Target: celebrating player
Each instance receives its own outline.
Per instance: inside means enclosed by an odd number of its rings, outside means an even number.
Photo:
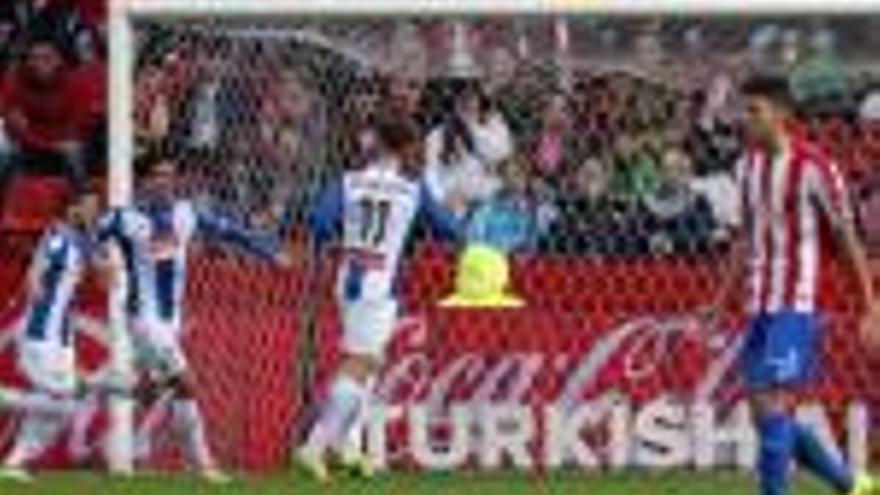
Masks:
[[[217,217],[198,210],[191,202],[175,197],[175,165],[169,158],[159,154],[149,154],[142,162],[144,170],[143,201],[135,207],[114,210],[102,220],[99,229],[99,240],[116,242],[125,260],[127,283],[127,308],[138,365],[153,375],[152,390],[170,393],[172,417],[183,433],[188,456],[207,481],[226,482],[227,476],[217,469],[206,439],[205,426],[194,396],[195,385],[181,343],[184,289],[186,284],[187,255],[191,240],[198,233],[238,245],[264,258],[271,259],[284,266],[289,263],[276,238],[246,231],[228,218]],[[145,422],[148,426],[140,436],[149,436],[151,427],[159,422],[149,415]]]
[[[98,200],[95,195],[86,193],[72,197],[67,203],[64,217],[49,228],[38,245],[28,278],[28,309],[18,336],[18,354],[20,366],[32,386],[32,391],[0,389],[0,406],[23,410],[24,416],[16,440],[0,474],[6,478],[27,481],[31,478],[25,465],[40,455],[57,436],[69,421],[77,406],[76,392],[77,378],[74,339],[71,329],[69,312],[76,291],[92,259],[93,251],[90,237],[98,212]]]
[[[761,495],[783,495],[788,493],[788,474],[791,460],[815,474],[841,494],[867,494],[876,491],[876,483],[866,475],[857,476],[821,444],[814,432],[793,417],[792,408],[799,392],[815,373],[820,342],[821,320],[816,307],[821,261],[825,254],[824,231],[830,227],[856,271],[867,314],[862,326],[863,337],[869,343],[877,342],[879,307],[874,297],[865,256],[856,235],[843,178],[834,162],[804,136],[792,129],[792,104],[787,83],[783,78],[755,77],[744,84],[743,89],[748,105],[747,126],[750,146],[740,163],[738,172],[745,222],[744,238],[733,251],[732,263],[747,264],[748,270],[734,269],[719,299],[720,309],[739,276],[748,275],[750,324],[742,355],[744,377],[749,393],[760,444],[757,465]]]
[[[310,216],[310,226],[319,243],[325,242],[341,227],[343,256],[337,279],[337,294],[343,329],[342,346],[344,358],[333,380],[318,420],[313,426],[305,443],[297,453],[297,462],[319,481],[330,478],[325,459],[331,448],[341,461],[360,475],[369,476],[373,469],[364,453],[345,447],[352,432],[362,420],[369,398],[372,379],[381,363],[395,326],[398,308],[395,290],[402,255],[414,223],[421,213],[439,235],[454,237],[458,230],[458,220],[452,212],[436,203],[427,189],[417,178],[424,159],[422,142],[416,127],[400,120],[382,122],[377,127],[381,155],[363,169],[347,172],[323,192]]]

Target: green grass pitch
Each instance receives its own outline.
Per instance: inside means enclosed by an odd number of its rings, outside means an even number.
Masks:
[[[634,472],[625,474],[569,473],[556,473],[544,476],[514,473],[386,473],[368,481],[339,478],[327,484],[320,485],[295,474],[282,474],[239,478],[231,484],[222,486],[209,485],[193,477],[178,475],[141,475],[129,480],[110,479],[100,474],[86,472],[44,473],[34,482],[26,485],[5,481],[0,482],[0,494],[5,495],[263,495],[446,495],[516,495],[539,494],[580,495],[751,495],[757,492],[754,483],[747,475],[736,473],[670,473]],[[791,493],[797,495],[830,495],[831,491],[820,487],[810,480],[799,479]]]

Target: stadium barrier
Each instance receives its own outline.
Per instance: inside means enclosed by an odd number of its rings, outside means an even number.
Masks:
[[[573,464],[588,468],[749,466],[755,446],[735,371],[742,321],[732,307],[718,332],[702,330],[692,310],[710,300],[719,275],[714,265],[673,258],[627,261],[568,258],[533,258],[514,261],[514,287],[527,303],[520,309],[481,309],[441,308],[437,304],[453,285],[453,266],[446,254],[430,246],[418,253],[407,277],[405,293],[420,295],[409,302],[380,381],[368,433],[371,452],[379,464],[397,467],[435,469],[518,467],[525,469]],[[321,292],[305,292],[296,271],[284,272],[268,267],[245,267],[228,255],[206,256],[193,266],[195,282],[188,289],[187,346],[200,385],[199,397],[205,406],[211,439],[224,463],[248,470],[273,469],[285,463],[294,423],[307,409],[296,403],[294,377],[295,359],[317,359],[319,389],[336,359],[338,326],[332,299],[332,271],[321,274]],[[854,332],[859,306],[853,281],[844,269],[834,265],[823,282],[829,294],[822,377],[799,412],[856,465],[866,464],[874,409],[880,400],[871,381],[878,368],[864,357]],[[98,372],[106,363],[103,297],[94,285],[81,300],[77,323],[86,372]],[[12,333],[20,307],[7,310],[0,320],[0,379],[5,384],[23,383],[16,369]],[[302,297],[320,297],[315,319],[319,353],[302,357],[298,349]],[[96,455],[106,417],[99,409],[82,452]],[[172,468],[178,465],[179,452],[159,447],[150,459],[153,467]],[[69,465],[65,446],[58,446],[44,460],[51,465]],[[0,274],[6,284],[21,273],[21,267],[6,266]],[[259,280],[259,294],[238,290]],[[516,280],[541,280],[548,283],[519,285]],[[533,287],[559,287],[552,295]]]

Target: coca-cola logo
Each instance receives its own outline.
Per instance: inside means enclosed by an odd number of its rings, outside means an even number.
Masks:
[[[402,352],[394,357],[382,374],[376,395],[383,403],[398,404],[422,402],[439,407],[466,391],[473,402],[494,401],[521,401],[538,386],[539,381],[563,384],[553,395],[544,397],[549,403],[570,404],[584,400],[584,392],[613,364],[622,384],[634,384],[650,376],[663,364],[691,357],[698,351],[707,362],[701,378],[692,384],[691,391],[680,391],[695,400],[715,399],[725,379],[734,384],[732,367],[742,342],[739,332],[708,331],[697,316],[685,314],[666,316],[645,316],[629,319],[608,330],[582,329],[582,334],[596,337],[579,352],[528,352],[510,349],[501,352],[491,346],[491,336],[487,336],[486,352],[466,351],[441,362],[432,361],[428,351],[428,345],[445,345],[455,350],[455,342],[434,343],[425,317],[407,317],[399,327]],[[686,341],[693,345],[683,352],[682,344]]]
[[[498,348],[492,333],[498,329],[479,327],[473,319],[455,329],[444,328],[444,339],[434,336],[427,316],[408,317],[402,324],[392,357],[380,377],[368,437],[372,456],[379,466],[402,462],[433,469],[450,469],[472,464],[491,469],[504,464],[525,468],[541,465],[552,467],[573,463],[585,467],[629,467],[738,466],[746,469],[753,464],[755,444],[748,407],[740,398],[736,364],[743,343],[742,332],[709,330],[695,314],[631,317],[607,329],[587,327],[578,330],[583,337],[581,347],[565,350],[551,341],[570,330],[558,328],[544,336],[546,347],[540,351],[519,349],[506,338],[504,348]],[[844,448],[853,464],[865,464],[868,408],[857,400],[848,405],[845,423],[836,426],[846,432]],[[834,449],[834,428],[823,405],[806,404],[799,410],[805,421],[815,426]],[[454,332],[485,332],[485,347],[455,352],[461,341]],[[662,369],[669,380],[657,379]]]

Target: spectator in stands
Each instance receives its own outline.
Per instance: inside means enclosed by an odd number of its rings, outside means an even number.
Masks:
[[[573,97],[573,126],[572,133],[576,136],[577,140],[589,143],[589,149],[592,154],[599,155],[605,155],[610,154],[616,130],[611,128],[611,119],[606,107],[608,105],[605,86],[607,82],[601,78],[576,82]]]
[[[104,113],[102,85],[104,79],[89,71],[79,70],[68,63],[52,39],[39,38],[30,43],[21,62],[7,74],[0,90],[0,117],[3,125],[0,134],[0,205],[4,199],[7,189],[16,171],[26,164],[42,167],[50,163],[60,163],[75,191],[81,191],[86,187],[89,139],[94,139]]]
[[[199,37],[194,37],[188,41],[193,47],[190,53],[172,54],[167,57],[172,60],[180,58],[181,74],[176,75],[180,79],[174,82],[180,95],[175,106],[170,136],[175,148],[189,150],[208,156],[229,153],[236,140],[227,134],[238,116],[236,110],[240,105],[239,95],[236,91],[236,76],[244,83],[244,76],[228,69],[224,59],[229,55],[230,49],[228,41],[212,43]],[[256,119],[252,119],[240,125],[253,124]],[[209,46],[207,50],[203,49],[202,44]],[[163,63],[163,70],[170,69]]]
[[[253,171],[256,175],[252,188],[261,193],[256,206],[261,217],[256,224],[263,225],[281,216],[285,204],[291,201],[302,203],[306,201],[306,191],[300,185],[309,180],[314,167],[323,165],[325,158],[323,154],[325,123],[318,106],[319,102],[294,70],[284,70],[276,77],[270,77],[265,90],[259,95],[260,117],[258,143],[254,150],[259,170]]]
[[[135,82],[134,121],[136,141],[139,147],[146,149],[155,149],[168,138],[172,115],[172,105],[166,82],[165,75],[160,67],[156,65],[147,65],[138,71]]]
[[[842,61],[834,49],[833,41],[814,43],[806,48],[806,52],[798,58],[789,75],[789,83],[794,97],[797,102],[808,102],[812,105],[819,105],[827,109],[842,109],[848,104],[851,97],[849,79]]]
[[[535,96],[542,94],[547,86],[544,81],[538,80],[536,67],[522,63],[509,49],[502,47],[495,47],[488,55],[486,77],[484,87],[488,98],[492,105],[500,113],[514,135],[520,137],[526,136],[537,128],[537,117],[534,111]]]
[[[880,174],[875,172],[872,177],[869,177],[860,188],[857,195],[858,199],[858,209],[861,231],[870,254],[875,256],[880,254]]]
[[[77,62],[94,61],[103,55],[104,49],[103,42],[104,24],[106,17],[106,1],[102,0],[4,0],[0,9],[0,18],[12,19],[16,36],[10,47],[13,52],[17,49],[16,45],[36,33],[42,36],[50,36],[55,39],[65,56]]]
[[[8,1],[0,2],[0,74],[11,62],[14,52],[14,46],[20,30],[17,13],[18,7],[18,2]]]
[[[559,187],[563,171],[563,164],[569,154],[576,136],[572,135],[572,119],[568,112],[569,104],[567,95],[559,90],[547,95],[541,113],[540,128],[534,141],[530,147],[536,175],[544,182],[554,187]]]
[[[859,104],[858,113],[860,120],[867,122],[871,121],[874,122],[880,121],[880,84],[874,83],[864,90]]]
[[[518,251],[532,247],[538,234],[537,212],[535,203],[530,195],[527,165],[513,156],[500,164],[501,185],[497,192],[485,201],[475,206],[467,222],[466,235],[468,242],[488,245],[507,253]]]
[[[694,254],[704,252],[709,249],[713,236],[715,225],[710,204],[706,198],[694,190],[692,185],[693,173],[693,162],[682,148],[672,147],[663,152],[660,180],[657,189],[642,198],[642,203],[647,219],[646,225],[650,236],[650,247],[652,252],[666,254],[674,253],[683,254]]]
[[[384,90],[389,112],[396,116],[408,119],[416,123],[422,130],[428,126],[427,116],[423,110],[423,95],[425,83],[419,77],[401,72],[392,72],[388,77],[384,86]]]
[[[375,127],[379,111],[382,91],[380,80],[376,77],[370,76],[363,76],[353,80],[345,97],[342,109],[343,118],[340,125],[333,126],[331,130],[333,136],[331,149],[335,155],[331,161],[341,166],[350,167],[358,167],[376,158],[378,151],[378,144]]]
[[[559,203],[560,215],[549,234],[542,237],[540,243],[542,250],[566,254],[601,255],[622,255],[633,254],[646,250],[645,246],[641,246],[638,238],[632,236],[629,227],[628,216],[613,196],[611,189],[612,184],[611,159],[588,155],[583,155],[583,161],[571,167],[569,176],[564,186]]]
[[[87,40],[91,45],[83,48],[92,48],[98,56],[106,51],[107,10],[109,1],[105,0],[69,0],[75,3],[78,20],[82,25],[86,32]]]
[[[655,191],[659,182],[656,160],[648,148],[648,142],[650,138],[646,132],[640,135],[624,131],[617,137],[614,147],[612,189],[619,198],[632,202],[651,194]]]
[[[509,128],[502,115],[490,105],[478,82],[469,80],[455,82],[451,107],[441,124],[429,133],[426,143],[426,163],[425,178],[428,185],[437,198],[444,200],[452,190],[460,192],[471,202],[487,199],[497,190],[499,183],[495,174],[495,167],[503,160],[508,158],[513,152],[513,141]]]

